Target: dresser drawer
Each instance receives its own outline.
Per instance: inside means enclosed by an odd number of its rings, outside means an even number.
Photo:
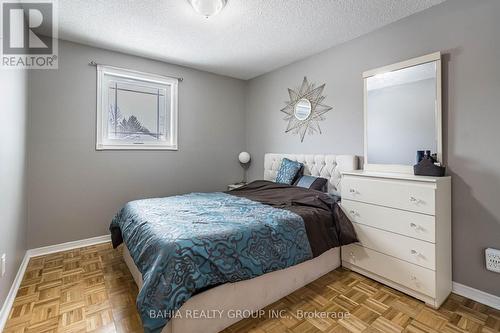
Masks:
[[[351,221],[389,231],[403,235],[434,243],[435,241],[435,217],[428,215],[374,205],[350,200],[342,199],[342,206]]]
[[[434,244],[393,233],[355,223],[353,223],[356,232],[360,243],[363,246],[381,253],[389,255],[405,261],[422,266],[429,269],[435,270],[435,246]]]
[[[342,260],[356,266],[411,289],[434,298],[436,296],[435,277],[435,272],[430,270],[378,252],[355,244],[342,247]]]
[[[435,185],[421,182],[376,178],[360,177],[345,175],[342,180],[342,198],[385,206],[433,215],[435,214]]]

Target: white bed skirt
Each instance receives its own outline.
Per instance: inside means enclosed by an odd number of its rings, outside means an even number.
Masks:
[[[247,312],[259,310],[272,303],[286,296],[340,266],[340,248],[334,248],[313,259],[285,269],[273,272],[248,280],[232,283],[227,283],[208,290],[192,297],[181,307],[179,314],[193,313],[194,310],[200,310],[208,313],[217,314],[216,318],[186,318],[187,316],[180,318],[173,318],[162,331],[162,333],[217,333],[242,319],[240,316],[235,316],[238,310]],[[126,246],[124,245],[123,257],[139,289],[142,287],[142,277],[132,258]]]

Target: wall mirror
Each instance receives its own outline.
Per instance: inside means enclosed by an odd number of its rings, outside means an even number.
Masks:
[[[296,104],[294,110],[294,115],[297,119],[301,121],[305,120],[311,115],[312,107],[311,103],[308,99],[302,98]]]
[[[286,106],[280,110],[286,115],[283,119],[288,122],[285,133],[291,132],[299,135],[302,143],[306,134],[312,134],[317,133],[321,134],[321,131],[319,122],[326,119],[325,114],[333,108],[323,103],[327,96],[322,95],[326,84],[318,85],[309,82],[305,76],[301,85],[295,89],[288,88],[289,101],[285,102]]]
[[[417,162],[417,150],[429,151],[437,156],[437,161],[442,162],[442,125],[441,102],[441,56],[439,52],[376,69],[363,73],[364,81],[365,162],[365,170],[388,172],[413,173],[413,167]]]

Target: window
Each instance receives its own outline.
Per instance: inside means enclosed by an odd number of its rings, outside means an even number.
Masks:
[[[178,79],[139,72],[107,66],[97,65],[98,84],[97,117],[97,137],[96,150],[119,149],[149,150],[153,149],[164,150],[177,150],[177,137]]]

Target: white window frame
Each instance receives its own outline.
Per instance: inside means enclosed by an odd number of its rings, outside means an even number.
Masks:
[[[178,136],[178,79],[154,74],[147,73],[104,65],[97,65],[97,113],[96,136],[96,150],[178,150],[178,146],[177,142]],[[108,110],[103,110],[109,103],[103,99],[108,95],[102,90],[108,88],[103,86],[104,77],[107,75],[128,79],[137,80],[142,84],[149,82],[156,85],[164,85],[166,90],[170,90],[170,124],[168,124],[170,132],[169,141],[157,142],[138,142],[114,140],[107,139],[105,136],[107,132],[108,120]]]

